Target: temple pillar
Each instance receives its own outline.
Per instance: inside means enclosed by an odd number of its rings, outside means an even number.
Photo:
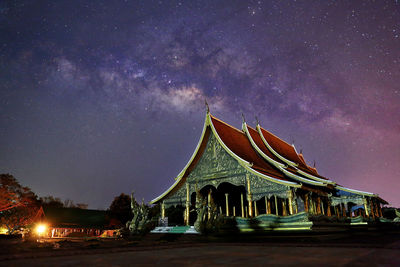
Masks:
[[[367,200],[365,196],[363,199],[364,204],[364,208],[366,216],[369,216],[369,213],[367,205]]]
[[[378,204],[375,200],[374,205],[376,213],[376,217],[380,218],[378,217],[380,217],[379,212]]]
[[[347,202],[346,209],[349,215],[349,217],[353,217],[352,214],[352,210],[349,202],[348,204]]]
[[[258,202],[254,201],[254,208],[255,216],[258,216],[259,215],[257,207],[257,203]]]
[[[236,208],[237,207],[233,206],[233,216],[236,217]]]
[[[375,209],[376,213],[376,217],[379,218],[380,217],[379,213],[378,202],[376,201],[374,201]]]
[[[267,216],[269,214],[269,210],[267,209],[269,209],[268,200],[267,196],[264,197],[265,201],[265,209]]]
[[[309,197],[307,193],[305,196],[304,204],[305,212],[309,212]]]
[[[342,215],[343,217],[347,217],[345,204],[343,202],[341,205],[342,211]]]
[[[271,200],[269,197],[267,201],[268,203],[268,214],[272,214],[272,211]]]
[[[248,218],[248,209],[246,205],[245,208],[245,217]]]
[[[225,194],[226,204],[226,216],[229,216],[229,205],[228,200],[229,194],[227,193]]]
[[[316,212],[319,216],[322,212],[321,211],[321,200],[319,196],[317,198],[317,207]]]
[[[282,214],[283,216],[287,216],[286,203],[286,199],[282,199]]]
[[[186,218],[185,220],[185,224],[188,225],[189,225],[189,217],[190,201],[190,188],[188,183],[186,183],[186,203],[185,218]]]
[[[288,202],[289,208],[289,214],[292,215],[293,213],[293,207],[292,203],[293,199],[293,194],[292,190],[289,190],[289,204]]]
[[[327,205],[327,216],[331,217],[332,216],[331,211],[331,204],[329,199],[328,198]]]
[[[253,217],[252,199],[251,189],[249,176],[247,174],[246,176],[247,182],[247,186],[248,192],[247,197],[249,208],[249,217]]]
[[[314,197],[310,197],[310,205],[312,214],[316,214],[317,210],[316,207],[316,203],[313,198]]]
[[[161,218],[164,219],[165,217],[165,205],[164,200],[161,205]]]
[[[253,217],[253,205],[251,204],[253,204],[251,200],[248,200],[248,207],[249,205],[248,209],[249,213],[248,212],[249,216],[249,217]]]
[[[375,212],[373,204],[373,201],[371,197],[369,203],[369,204],[372,217],[373,218],[375,218]]]
[[[278,216],[279,215],[278,210],[278,202],[277,197],[278,196],[274,195],[275,201],[275,205],[276,215]]]
[[[207,208],[208,212],[208,219],[212,218],[211,217],[211,194],[212,190],[210,189],[208,193],[207,200],[208,206],[208,210]]]
[[[244,205],[243,194],[241,194],[241,211],[243,219],[245,216],[244,209]]]
[[[323,200],[321,200],[320,204],[321,202],[321,210],[323,215],[325,215],[324,204]]]
[[[335,214],[339,219],[340,215],[338,205],[337,204],[334,208],[335,212]]]

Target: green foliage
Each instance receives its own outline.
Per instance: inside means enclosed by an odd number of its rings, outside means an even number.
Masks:
[[[261,221],[256,218],[250,218],[249,223],[249,227],[255,232],[262,232],[263,230],[263,229],[260,225]]]
[[[161,215],[161,205],[159,204],[158,204],[151,206],[149,209],[149,218],[151,219],[156,218],[158,222],[158,219]]]
[[[200,223],[200,233],[206,235],[214,234],[219,235],[228,235],[235,234],[239,233],[239,228],[237,227],[237,223],[235,219],[232,217],[227,217],[223,215],[218,215],[215,220],[206,220]]]
[[[224,216],[218,220],[217,223],[217,233],[222,234],[237,234],[240,232],[236,221],[234,217],[224,217]]]
[[[146,234],[148,233],[156,227],[158,223],[158,217],[154,217],[152,218],[145,223],[145,224],[140,231],[140,234]]]

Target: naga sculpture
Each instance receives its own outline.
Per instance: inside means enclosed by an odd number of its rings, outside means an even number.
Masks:
[[[194,224],[194,227],[196,231],[200,232],[210,230],[216,225],[214,225],[219,215],[217,210],[217,206],[216,206],[212,197],[210,195],[210,202],[208,206],[207,204],[207,200],[200,194],[199,190],[197,190],[196,195],[196,204],[197,218]],[[208,218],[207,220],[207,216],[208,214]]]
[[[142,204],[141,205],[137,204],[137,203],[134,197],[134,193],[132,191],[131,196],[131,208],[133,215],[133,216],[132,220],[127,222],[126,226],[129,230],[131,234],[136,234],[141,232],[142,231],[149,220],[148,218],[149,210],[148,206],[144,204],[144,200],[142,200]]]

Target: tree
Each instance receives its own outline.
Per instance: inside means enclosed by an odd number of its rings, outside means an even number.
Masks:
[[[131,208],[131,198],[128,194],[121,193],[119,196],[115,197],[111,204],[109,208],[110,216],[113,218],[118,219],[121,223],[121,225],[125,225],[127,221],[132,219],[133,216]],[[134,202],[137,204],[135,199]]]
[[[47,207],[61,208],[64,207],[64,203],[62,202],[60,198],[52,196],[48,195],[50,196],[40,197],[40,201],[42,205],[42,206]]]
[[[88,205],[88,204],[83,203],[79,203],[75,204],[74,203],[72,200],[68,199],[64,200],[64,203],[60,198],[52,196],[48,195],[50,196],[40,197],[40,201],[43,207],[62,208],[72,208],[87,209]]]
[[[82,209],[87,209],[88,208],[88,204],[82,203],[78,203],[74,206],[77,208]]]
[[[0,223],[4,225],[7,229],[9,234],[13,234],[18,228],[24,227],[32,223],[39,208],[39,203],[36,195],[32,192],[30,188],[21,186],[17,180],[13,176],[9,174],[0,174],[0,218]]]

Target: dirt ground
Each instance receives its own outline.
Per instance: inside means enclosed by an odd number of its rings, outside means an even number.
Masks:
[[[253,245],[249,246],[245,244],[241,245],[229,244],[230,245],[214,244],[204,246],[160,249],[99,254],[36,258],[14,260],[0,263],[0,265],[5,266],[142,266],[151,265],[174,266],[229,266],[233,265],[252,266],[266,266],[264,265],[281,266],[400,266],[400,249],[387,249],[323,247],[280,247]]]
[[[34,243],[13,241],[0,243],[0,266],[147,266],[152,265],[175,266],[229,266],[233,265],[252,266],[263,266],[267,265],[276,266],[400,266],[400,233],[366,232],[368,233],[337,234],[295,235],[235,236],[221,238],[180,235],[150,235],[137,240],[52,240],[42,243]]]

